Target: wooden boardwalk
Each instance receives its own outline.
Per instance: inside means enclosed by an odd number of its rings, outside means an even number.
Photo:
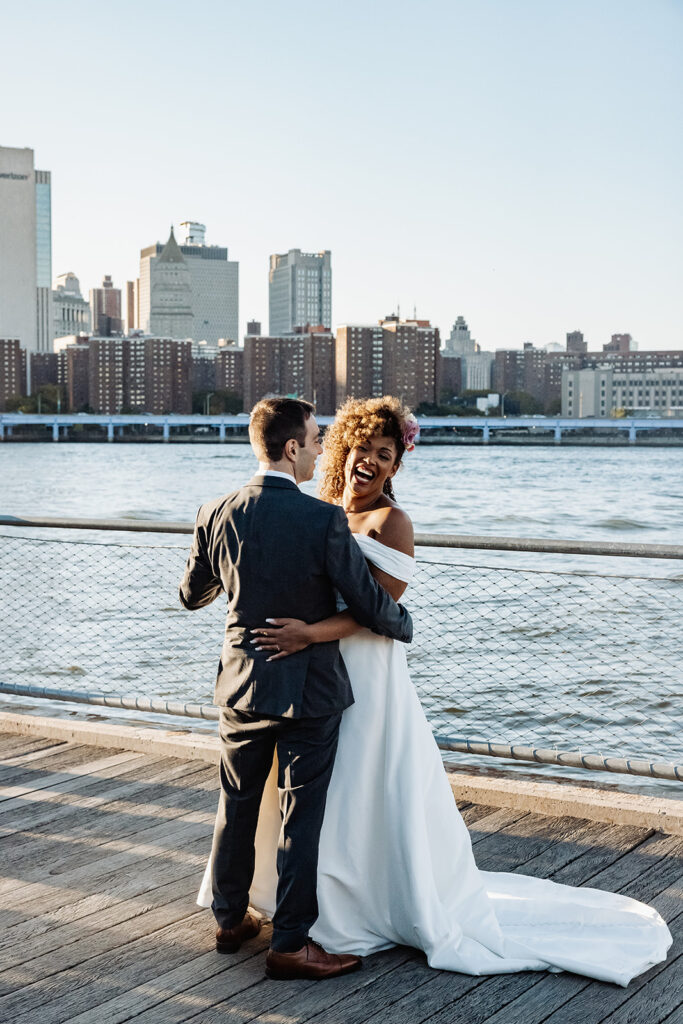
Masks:
[[[628,826],[605,825],[474,805],[460,808],[470,828],[479,866],[489,870],[521,871],[575,885],[590,885],[622,892],[653,904],[669,923],[675,941],[668,960],[623,989],[568,974],[533,973],[477,978],[429,969],[422,954],[403,947],[367,958],[360,973],[326,983],[266,981],[262,970],[269,929],[234,956],[219,956],[213,949],[213,918],[193,902],[208,851],[216,798],[216,769],[204,763],[13,735],[0,735],[0,1020],[19,1024],[59,1022],[163,1022],[291,1024],[312,1020],[317,1024],[541,1024],[681,1024],[683,1020],[683,838]]]

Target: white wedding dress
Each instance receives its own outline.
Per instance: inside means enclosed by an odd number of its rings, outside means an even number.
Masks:
[[[339,643],[355,696],[355,704],[344,712],[320,841],[318,891],[320,915],[310,935],[330,951],[365,955],[400,944],[424,950],[431,967],[478,975],[534,970],[565,970],[623,985],[665,957],[672,940],[666,924],[654,909],[627,897],[590,888],[575,888],[520,874],[478,871],[468,831],[458,811],[434,738],[410,679],[404,645],[365,630]],[[270,915],[275,908],[276,858],[280,821],[275,769],[266,784],[256,839],[256,869],[250,897],[252,906]],[[414,571],[415,560],[367,536],[355,535],[367,559],[392,576],[407,582]],[[212,905],[209,865],[197,901],[202,906]]]

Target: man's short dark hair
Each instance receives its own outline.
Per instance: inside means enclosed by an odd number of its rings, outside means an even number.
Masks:
[[[314,412],[315,407],[307,401],[280,397],[261,399],[252,409],[249,427],[249,436],[252,446],[260,461],[278,462],[282,459],[285,443],[291,439],[295,439],[301,448],[305,443],[307,421]]]

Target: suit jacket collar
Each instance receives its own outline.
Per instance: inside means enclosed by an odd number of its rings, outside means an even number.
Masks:
[[[261,474],[257,473],[249,482],[247,486],[273,487],[280,488],[289,489],[293,488],[299,490],[298,486],[293,478],[289,481],[281,477]]]

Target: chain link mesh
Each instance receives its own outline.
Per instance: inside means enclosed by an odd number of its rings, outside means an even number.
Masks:
[[[439,562],[437,549],[418,549],[418,571],[404,598],[415,619],[415,642],[407,649],[411,673],[427,716],[440,736],[681,762],[683,728],[683,680],[678,633],[683,611],[683,577],[653,578]],[[189,614],[179,604],[177,593],[190,542],[135,542],[106,535],[106,540],[40,537],[14,534],[0,537],[1,682],[210,702],[224,628],[225,602]]]

